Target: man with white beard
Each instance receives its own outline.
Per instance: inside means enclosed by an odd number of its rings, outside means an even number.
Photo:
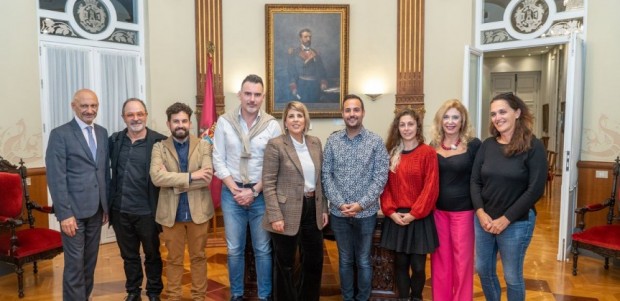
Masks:
[[[125,300],[132,301],[141,300],[141,286],[143,282],[143,276],[140,249],[141,244],[145,255],[144,266],[147,279],[145,290],[150,301],[158,301],[163,288],[162,277],[162,261],[159,248],[160,244],[159,235],[161,227],[154,221],[159,193],[159,188],[153,185],[149,173],[152,149],[154,144],[167,137],[146,127],[148,112],[143,101],[136,98],[130,98],[124,102],[122,110],[122,117],[127,126],[124,130],[112,134],[109,139],[109,150],[111,163],[112,179],[109,186],[110,206],[110,222],[114,229],[124,266],[126,281],[125,287],[128,295]]]

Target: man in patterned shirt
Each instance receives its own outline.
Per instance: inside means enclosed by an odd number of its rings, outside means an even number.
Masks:
[[[324,192],[330,203],[330,223],[336,239],[339,255],[339,271],[342,295],[344,301],[357,300],[369,300],[371,290],[372,268],[370,255],[373,231],[375,227],[377,212],[379,208],[378,198],[382,192],[387,180],[389,164],[389,157],[384,144],[380,136],[365,129],[362,124],[365,113],[364,106],[361,98],[355,95],[348,95],[344,98],[342,115],[346,128],[331,134],[326,143],[322,168],[322,180]],[[354,299],[354,291],[353,266],[355,262],[357,269],[357,295]]]

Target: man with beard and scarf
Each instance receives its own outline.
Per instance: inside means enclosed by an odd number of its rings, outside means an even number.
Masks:
[[[162,227],[163,232],[162,238],[168,251],[167,264],[167,290],[168,300],[181,300],[184,252],[187,244],[190,258],[191,282],[191,296],[194,301],[205,300],[207,287],[207,269],[205,249],[207,241],[208,222],[214,215],[213,202],[208,188],[213,174],[212,163],[212,145],[190,134],[192,109],[185,104],[176,102],[166,110],[167,118],[167,123],[172,135],[166,140],[157,143],[153,146],[150,168],[150,175],[154,184],[160,188],[156,216],[156,220]]]
[[[326,72],[321,57],[316,49],[311,48],[312,33],[309,28],[305,28],[299,31],[300,46],[288,49],[288,62],[287,66],[289,89],[293,98],[303,102],[316,102],[320,100],[322,93],[327,87],[327,81]]]
[[[126,280],[125,286],[127,293],[126,301],[132,301],[141,300],[141,287],[144,277],[140,252],[141,245],[145,256],[144,265],[147,281],[145,288],[149,301],[159,301],[163,285],[161,277],[162,273],[162,262],[159,248],[160,244],[159,236],[160,228],[155,221],[155,216],[160,189],[153,185],[149,173],[151,154],[154,144],[167,137],[146,127],[148,112],[143,100],[132,98],[125,101],[122,108],[122,117],[127,127],[123,130],[112,134],[109,139],[109,148],[112,178],[109,186],[110,206],[110,223],[113,227],[124,264]]]
[[[244,281],[246,230],[249,226],[255,259],[259,300],[270,300],[272,290],[272,257],[269,233],[262,228],[262,220],[265,213],[265,202],[263,192],[262,172],[264,153],[268,140],[281,135],[281,128],[276,119],[261,109],[265,94],[262,78],[252,74],[243,79],[239,93],[240,106],[219,117],[214,137],[213,161],[215,168],[215,175],[223,181],[221,196],[227,246],[228,267],[231,292],[231,301],[242,301],[244,293]]]
[[[365,113],[363,102],[359,96],[351,94],[344,97],[342,115],[346,128],[333,133],[328,137],[324,150],[324,160],[322,166],[322,182],[324,194],[329,201],[330,223],[336,239],[339,257],[339,270],[341,289],[344,301],[359,300],[369,300],[371,291],[372,272],[371,255],[371,246],[379,204],[378,200],[388,179],[389,158],[386,148],[381,137],[365,129],[362,123]],[[357,290],[353,288],[355,283],[353,276],[357,274]],[[354,264],[357,268],[358,273],[354,273]],[[356,290],[358,296],[354,296]]]

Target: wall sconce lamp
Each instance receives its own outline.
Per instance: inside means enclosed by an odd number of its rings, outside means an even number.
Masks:
[[[376,101],[378,97],[379,98],[382,94],[380,93],[376,93],[374,94],[364,94],[367,95],[372,101]]]

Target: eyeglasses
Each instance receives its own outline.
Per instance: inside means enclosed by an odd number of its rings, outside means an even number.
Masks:
[[[143,112],[139,112],[137,113],[127,113],[126,112],[125,117],[130,118],[142,118],[146,116],[148,114]]]

